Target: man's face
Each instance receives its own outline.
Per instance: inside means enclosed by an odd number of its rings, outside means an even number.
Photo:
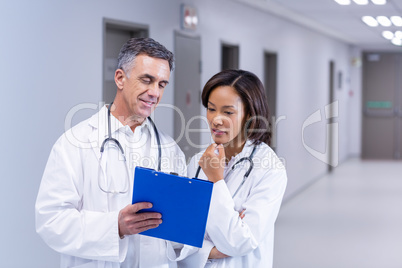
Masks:
[[[138,55],[134,61],[134,65],[132,69],[128,71],[130,74],[123,74],[122,82],[120,88],[123,98],[123,104],[125,109],[128,114],[126,116],[140,119],[144,119],[149,116],[154,110],[162,97],[164,90],[168,83],[170,75],[170,70],[168,61],[163,59],[155,58],[144,55]]]

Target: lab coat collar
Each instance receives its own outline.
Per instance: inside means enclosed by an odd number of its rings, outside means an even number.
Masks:
[[[89,136],[89,141],[97,156],[100,157],[100,148],[103,142],[108,136],[108,109],[105,104],[99,111],[99,112],[94,115],[90,118],[88,123],[94,130]],[[115,136],[115,132],[121,129],[126,133],[126,131],[130,131],[132,133],[130,128],[128,126],[124,126],[118,119],[111,115],[110,119],[111,123],[111,130],[112,136]],[[148,130],[151,136],[154,136],[154,131],[151,130],[149,119],[147,119],[139,126],[141,131]]]
[[[100,134],[98,138],[106,138],[108,135],[108,110],[107,105],[104,105],[99,111],[98,113],[94,115],[90,118],[89,123],[93,128],[98,129]],[[119,129],[125,129],[122,131],[125,131],[131,129],[127,126],[124,126],[118,119],[111,114],[110,119],[111,127],[111,131],[112,135],[117,131],[121,130]],[[142,130],[147,128],[150,129],[150,123],[148,119],[148,118],[139,126]]]

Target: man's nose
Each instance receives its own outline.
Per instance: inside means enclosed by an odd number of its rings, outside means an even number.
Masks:
[[[159,85],[156,83],[154,83],[150,85],[148,91],[148,95],[155,98],[159,98],[160,94],[160,92]]]

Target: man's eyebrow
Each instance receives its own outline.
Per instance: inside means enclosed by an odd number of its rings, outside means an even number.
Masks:
[[[164,83],[167,85],[169,84],[169,81],[165,80],[163,80],[159,82]]]
[[[152,80],[150,81],[155,81],[156,79],[155,77],[149,74],[144,74],[139,77],[141,78],[148,78]],[[163,83],[167,84],[165,85],[169,84],[169,81],[165,80],[163,80],[159,82]]]
[[[141,78],[148,78],[152,80],[155,80],[155,77],[149,74],[144,74],[139,77]]]

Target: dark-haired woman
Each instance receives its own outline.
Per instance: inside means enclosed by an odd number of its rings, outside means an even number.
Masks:
[[[267,101],[264,88],[258,77],[249,72],[241,70],[225,70],[213,76],[205,85],[202,95],[202,103],[207,109],[207,118],[214,143],[205,150],[192,158],[188,167],[188,176],[193,178],[198,171],[198,178],[213,181],[214,185],[206,231],[203,247],[179,263],[179,267],[238,267],[267,268],[272,267],[274,236],[274,224],[278,214],[287,181],[287,176],[284,166],[272,149],[268,145],[270,141],[269,120]]]

